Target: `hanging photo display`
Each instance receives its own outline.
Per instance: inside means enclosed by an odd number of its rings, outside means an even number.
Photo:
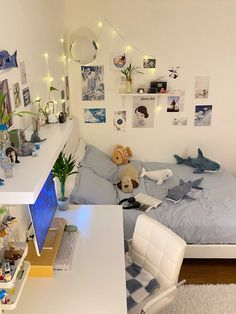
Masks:
[[[0,92],[6,95],[4,105],[4,115],[7,114],[11,113],[12,111],[11,101],[10,96],[8,85],[8,80],[6,79],[0,82]],[[9,128],[12,124],[12,117],[8,123]]]
[[[18,82],[14,84],[13,83],[12,87],[14,98],[15,108],[16,108],[20,107],[22,103],[21,102],[20,87]]]
[[[195,98],[198,99],[207,99],[209,95],[209,77],[207,76],[197,76],[199,77],[195,77]]]
[[[119,71],[125,68],[129,65],[130,61],[130,55],[121,51],[122,52],[115,52],[110,54],[110,65],[111,70],[115,71]]]
[[[102,66],[81,66],[82,89],[82,100],[85,101],[91,101],[98,100],[96,101],[104,100],[104,67]]]
[[[113,120],[113,124],[114,130],[120,132],[118,131],[124,132],[126,129],[126,111],[115,111],[114,113]]]
[[[144,59],[143,60],[143,68],[155,68],[156,66],[156,59],[152,58],[153,59],[146,58]]]
[[[133,99],[133,120],[132,124],[133,128],[153,128],[154,126],[154,117],[155,97],[153,96],[148,96],[144,95],[146,96],[134,96]]]
[[[24,106],[28,106],[31,102],[29,87],[28,87],[24,89],[23,90],[23,96]]]
[[[175,126],[186,126],[187,124],[187,117],[182,117],[178,118],[174,118],[172,121],[172,125]]]
[[[20,62],[19,65],[20,70],[21,84],[24,85],[27,83],[27,78],[26,71],[25,62]]]
[[[212,113],[212,105],[204,104],[205,105],[200,104],[202,105],[196,105],[195,108],[195,118],[194,125],[197,126],[209,126],[211,125]]]
[[[106,123],[106,109],[104,108],[85,108],[84,111],[84,122],[87,123]]]
[[[179,112],[183,111],[184,107],[184,99],[185,91],[177,90],[175,91],[169,91],[170,96],[167,97],[167,112]]]

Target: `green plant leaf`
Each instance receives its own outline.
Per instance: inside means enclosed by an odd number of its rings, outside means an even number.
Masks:
[[[53,91],[60,91],[58,89],[52,86],[50,86],[50,92]]]

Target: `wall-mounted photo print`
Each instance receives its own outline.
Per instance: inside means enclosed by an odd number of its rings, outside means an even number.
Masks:
[[[20,62],[19,65],[20,70],[21,84],[24,85],[27,83],[27,78],[26,71],[25,62]]]
[[[8,80],[6,79],[0,82],[0,91],[4,94],[6,95],[4,103],[4,109],[5,107],[4,114],[8,114],[12,112],[12,109],[10,96],[8,84]],[[8,123],[9,128],[12,124],[12,117]]]
[[[154,126],[154,115],[155,97],[151,96],[134,96],[133,99],[133,120],[132,124],[133,128],[153,128]]]
[[[106,109],[104,108],[85,108],[84,111],[84,122],[87,123],[106,123]]]
[[[184,110],[184,101],[185,91],[183,90],[170,90],[168,93],[171,95],[167,97],[167,112],[180,112]]]
[[[12,87],[14,98],[15,108],[17,108],[21,106],[21,102],[20,87],[18,82],[14,84],[13,83]]]
[[[198,99],[204,99],[208,98],[209,94],[209,77],[207,76],[197,76],[199,77],[195,77],[195,98]]]
[[[119,71],[123,69],[128,66],[129,62],[130,62],[130,58],[129,54],[122,52],[115,52],[110,54],[110,60],[111,70],[115,71]]]
[[[104,71],[104,67],[102,66],[81,66],[82,87],[82,99],[83,101],[104,100]]]
[[[113,118],[113,122],[114,130],[120,132],[118,131],[124,132],[126,129],[126,111],[115,111],[114,114]]]
[[[23,96],[24,106],[26,106],[30,104],[31,103],[30,92],[28,87],[24,89],[23,90]]]
[[[155,68],[156,66],[156,59],[152,58],[153,59],[143,59],[143,68]]]
[[[180,110],[180,96],[168,96],[167,103],[167,112],[179,112]]]
[[[186,126],[187,124],[187,117],[182,117],[178,118],[174,118],[172,121],[172,125],[175,126]]]
[[[209,126],[211,125],[212,113],[212,105],[209,105],[205,104],[203,105],[196,105],[195,108],[195,118],[194,125],[197,126]]]

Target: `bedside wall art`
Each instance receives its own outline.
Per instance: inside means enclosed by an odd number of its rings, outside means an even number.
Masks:
[[[84,123],[106,123],[106,109],[104,108],[85,108],[84,111]]]
[[[175,126],[186,126],[187,124],[187,117],[181,117],[179,118],[175,117],[172,121],[172,125]]]
[[[113,123],[114,131],[123,132],[126,130],[126,111],[115,111],[113,117]]]
[[[82,100],[85,101],[91,101],[96,100],[100,101],[105,99],[104,92],[104,67],[102,66],[81,66],[82,91]]]
[[[209,77],[207,76],[197,76],[199,77],[195,77],[195,98],[198,99],[207,99],[209,95]]]
[[[209,126],[211,125],[212,113],[212,105],[204,104],[200,104],[202,105],[196,105],[195,108],[195,118],[194,125],[197,126]]]
[[[25,62],[20,62],[19,65],[20,70],[21,84],[24,85],[27,83],[27,78],[26,71]]]
[[[134,96],[133,99],[133,119],[132,124],[133,128],[153,128],[154,126],[154,117],[155,97],[153,96]]]

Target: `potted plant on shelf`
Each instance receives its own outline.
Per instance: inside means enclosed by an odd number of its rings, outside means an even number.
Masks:
[[[58,206],[60,210],[67,210],[69,205],[69,198],[65,196],[65,187],[66,181],[68,177],[69,176],[77,173],[79,171],[73,171],[76,161],[77,160],[73,159],[71,153],[68,158],[64,152],[60,152],[60,153],[53,167],[53,171],[52,172],[54,177],[58,178],[58,179],[60,183],[60,189],[61,195],[58,199]]]
[[[130,63],[125,69],[121,70],[121,72],[125,77],[126,81],[125,92],[127,93],[131,93],[132,91],[132,80],[134,75],[139,74],[144,74],[141,70],[140,72],[140,67],[136,66],[133,66],[130,61]]]
[[[51,99],[51,93],[54,91],[59,91],[58,89],[52,86],[50,86],[48,100],[43,108],[40,103],[41,101],[41,99],[40,98],[36,99],[34,103],[38,103],[38,112],[42,115],[41,118],[44,118],[46,124],[47,123],[55,123],[57,122],[57,118],[55,114],[55,101]],[[43,126],[43,122],[41,122],[41,126]]]
[[[5,93],[5,94],[0,91],[0,149],[1,153],[0,154],[2,155],[3,146],[5,142],[7,142],[9,138],[7,129],[8,129],[10,121],[13,116],[17,116],[21,117],[25,114],[29,114],[36,115],[38,114],[33,112],[27,111],[23,111],[15,112],[17,111],[8,112],[6,105],[6,99],[7,93]]]

